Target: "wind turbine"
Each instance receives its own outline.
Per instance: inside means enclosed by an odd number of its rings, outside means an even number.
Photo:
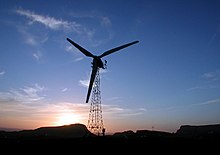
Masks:
[[[102,53],[102,54],[98,56],[94,55],[90,52],[85,49],[73,41],[71,39],[67,38],[68,41],[79,50],[86,56],[93,58],[92,65],[92,72],[91,74],[89,86],[87,94],[86,103],[88,103],[90,96],[96,74],[99,68],[105,69],[105,67],[103,61],[100,59],[110,54],[120,50],[134,44],[138,43],[140,41],[134,41],[130,43],[126,44],[123,45],[106,51]]]

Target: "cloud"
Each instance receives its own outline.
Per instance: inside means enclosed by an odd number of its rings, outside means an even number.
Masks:
[[[29,33],[24,29],[22,31],[20,28],[20,32],[22,32],[24,38],[24,42],[29,45],[34,46],[38,45],[38,42],[36,41],[36,37]]]
[[[194,87],[188,88],[187,91],[191,91],[196,90],[205,89],[204,85],[203,87],[201,86],[196,86]]]
[[[4,102],[2,101],[7,102],[11,100],[15,100],[14,99],[11,93],[9,92],[0,92],[0,102]]]
[[[17,29],[22,35],[24,42],[25,43],[32,46],[35,46],[39,44],[39,41],[37,41],[38,39],[36,36],[29,32],[28,33],[28,28],[26,26],[22,26],[18,25],[16,27]]]
[[[70,112],[79,114],[81,117],[87,120],[88,118],[89,111],[90,105],[88,104],[65,102],[61,102],[51,105],[50,109],[51,111],[55,111],[60,113],[61,112]],[[103,110],[105,113],[105,117],[113,118],[118,119],[125,118],[130,116],[134,116],[143,114],[146,110],[143,108],[133,109],[123,108],[116,105],[104,105],[106,104],[102,105]]]
[[[147,109],[143,108],[139,108],[140,111],[147,111]]]
[[[116,97],[112,97],[106,100],[109,102],[112,103],[118,103],[122,101],[123,99],[120,97],[114,96]]]
[[[39,94],[45,90],[45,88],[41,86],[40,86],[37,84],[35,84],[35,85],[31,87],[27,86],[23,87],[18,90],[13,89],[8,92],[0,92],[0,101],[8,102],[12,101],[22,103],[33,103],[41,101],[46,97],[43,96]]]
[[[65,88],[60,91],[65,92],[69,89]]]
[[[43,44],[48,41],[49,38],[46,33],[37,33],[39,32],[35,31],[30,32],[30,28],[26,26],[18,25],[16,25],[17,30],[21,33],[25,43],[32,46],[36,46],[40,44]],[[35,32],[35,34],[33,33]]]
[[[109,72],[105,69],[102,69],[102,67],[99,71],[100,75],[101,74]]]
[[[220,79],[220,70],[218,69],[212,72],[208,72],[203,74],[202,77],[210,81],[216,81]]]
[[[0,76],[3,76],[5,73],[5,71],[0,71]]]
[[[34,37],[30,36],[27,36],[25,40],[25,44],[26,43],[30,45],[37,45],[37,43]]]
[[[62,92],[66,92],[71,90],[68,88],[64,88],[60,91]]]
[[[83,60],[83,57],[80,57],[73,60],[76,62]]]
[[[89,87],[89,79],[85,79],[87,80],[79,80],[80,85],[87,88]]]
[[[73,50],[73,46],[71,45],[69,45],[65,47],[65,50],[68,52],[72,52]]]
[[[132,109],[119,107],[118,105],[103,105],[103,111],[105,111],[105,115],[112,118],[118,119],[130,117],[144,114],[147,111],[145,110],[147,109],[143,108]]]
[[[212,99],[214,100],[210,100],[197,104],[198,105],[204,105],[215,104],[219,104],[220,103],[220,99]]]
[[[101,18],[100,22],[102,26],[108,27],[112,26],[112,24],[111,20],[107,17],[101,17],[100,20]]]
[[[68,103],[66,102],[51,103],[49,104],[42,101],[40,105],[32,104],[26,104],[18,102],[12,101],[6,103],[8,104],[6,104],[0,100],[0,118],[4,119],[4,121],[0,123],[1,126],[9,127],[10,126],[20,128],[35,128],[43,126],[48,126],[57,125],[57,122],[59,118],[62,114],[65,114],[70,113],[79,116],[81,123],[86,123],[88,118],[89,105],[87,104]]]
[[[92,20],[95,24],[96,23],[94,28],[91,31],[91,28],[89,32],[87,28],[87,36],[90,42],[94,47],[99,46],[99,45],[104,43],[112,39],[114,35],[114,33],[112,29],[112,22],[109,17],[105,16],[104,17],[101,13],[93,12],[82,12],[78,13],[74,12],[72,12],[70,13],[72,17],[77,18],[84,19],[84,21],[88,20],[88,21]],[[95,35],[100,33],[102,33],[103,38],[98,39],[96,38],[101,36],[100,35],[95,38],[97,39],[94,39],[94,36],[97,36]]]
[[[211,84],[207,85],[199,86],[192,87],[186,90],[189,91],[199,90],[210,89],[215,89],[220,88],[220,85],[214,85],[216,84],[212,85]]]
[[[52,29],[53,30],[62,30],[60,29],[74,31],[76,33],[81,34],[84,29],[81,25],[73,21],[74,22],[65,21],[67,20],[57,19],[53,17],[41,15],[36,13],[32,11],[26,10],[20,8],[14,11],[16,12],[16,13],[23,16],[28,17],[26,18],[30,19],[29,23],[30,25],[36,22],[41,24],[48,28]]]
[[[96,14],[98,13],[96,12],[82,12],[78,13],[74,12],[72,12],[70,13],[72,17],[77,18],[81,18],[82,20],[82,18],[86,19],[86,18],[95,20],[99,21],[100,24],[105,27],[108,27],[112,26],[112,23],[110,19],[109,18],[109,17]]]
[[[38,50],[31,55],[34,57],[38,62],[42,56],[42,53]]]
[[[47,34],[39,35],[41,34],[33,35],[35,34],[28,32],[30,31],[28,27],[24,26],[17,26],[18,31],[21,33],[23,41],[26,44],[32,46],[33,49],[34,47],[34,50],[30,50],[31,54],[34,58],[35,59],[38,61],[43,57],[43,53],[38,49],[42,49],[42,44],[46,43],[48,39],[48,38]]]
[[[77,21],[72,20],[70,21],[59,18],[59,19],[52,16],[51,16],[40,14],[30,10],[26,10],[21,8],[19,8],[15,10],[16,15],[17,14],[26,17],[28,20],[28,26],[30,26],[36,23],[40,24],[52,30],[57,31],[63,31],[68,32],[75,33],[79,36],[81,40],[88,41],[88,45],[89,44],[94,47],[98,46],[112,39],[113,35],[113,31],[111,30],[112,24],[111,20],[106,16],[96,15],[90,13],[82,15],[83,13],[76,15],[70,13],[71,16],[75,18],[84,18],[84,20],[86,20],[90,21],[92,17],[92,20],[96,22],[95,23],[94,25],[89,24],[81,23],[77,20]],[[25,41],[30,44],[35,44],[34,40],[33,38],[29,38]]]
[[[37,60],[39,60],[40,57],[41,56],[36,53],[33,53],[33,57]]]
[[[17,89],[12,89],[8,91],[4,92],[0,92],[0,117],[6,121],[1,122],[1,125],[9,126],[10,124],[20,128],[25,126],[19,126],[26,123],[28,128],[32,127],[35,128],[41,126],[55,125],[58,119],[61,114],[71,113],[75,114],[80,117],[80,122],[86,124],[88,120],[90,105],[85,103],[81,104],[82,103],[60,102],[53,102],[48,103],[48,100],[44,94],[46,88],[43,86],[36,83],[30,86],[25,86],[21,88]],[[134,117],[142,114],[146,112],[144,108],[131,109],[122,107],[115,105],[107,105],[103,104],[102,107],[104,111],[106,120],[107,118],[116,119],[123,119],[129,117]],[[65,92],[71,89],[68,88],[64,88],[60,91]]]
[[[81,56],[82,53],[71,44],[72,45],[65,46],[65,51],[66,51],[72,54],[77,55],[75,54],[80,53]]]
[[[60,27],[64,27],[66,28],[70,27],[70,23],[69,23],[66,21],[58,20],[52,17],[46,16],[44,16],[40,15],[28,10],[18,9],[17,8],[16,13],[18,13],[20,15],[25,16],[31,20],[32,21],[28,23],[31,24],[35,22],[36,22],[40,23],[49,28],[56,30],[60,28]]]
[[[91,71],[89,76],[88,74],[87,77],[85,80],[79,80],[79,84],[84,87],[88,88],[89,86],[90,79]],[[101,69],[100,68],[99,73],[102,74],[107,73],[107,70]],[[101,79],[101,76],[100,77]]]
[[[46,100],[41,100],[41,104],[26,104],[17,100],[9,100],[14,94],[10,92],[0,92],[0,117],[6,121],[1,122],[1,126],[15,126],[18,128],[35,128],[41,126],[57,125],[57,121],[62,114],[71,114],[76,115],[79,119],[80,123],[86,124],[88,120],[90,105],[82,103],[62,102],[54,102],[48,103],[44,101]],[[103,105],[102,107],[105,115],[105,119],[121,119],[129,117],[134,117],[142,114],[146,111],[144,108],[132,109],[124,108],[114,105]],[[37,86],[32,89],[32,87],[25,88],[25,94],[34,94],[38,91],[35,90],[43,90],[44,88],[40,86]]]
[[[211,45],[214,41],[220,32],[220,27],[219,25],[216,29],[215,33],[213,34],[208,43],[208,45]]]
[[[220,79],[220,70],[218,69],[214,70],[216,71],[207,72],[201,75],[201,76],[205,81],[206,82],[202,84],[204,85],[198,85],[187,89],[187,91],[199,90],[206,89],[215,89],[220,87],[219,83]]]
[[[50,110],[53,111],[68,112],[77,113],[81,115],[83,117],[87,119],[88,117],[89,110],[90,106],[89,104],[79,103],[64,102],[60,102],[58,103],[52,104]],[[133,116],[142,114],[147,110],[143,108],[132,109],[124,108],[123,108],[116,105],[104,105],[106,104],[102,105],[103,110],[105,113],[106,117],[122,118],[129,116]]]

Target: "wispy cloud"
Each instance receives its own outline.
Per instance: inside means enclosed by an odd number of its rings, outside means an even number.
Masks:
[[[105,69],[102,69],[102,67],[99,71],[100,75],[101,74],[109,72]]]
[[[65,47],[65,51],[66,51],[74,55],[81,54],[79,55],[83,54],[71,44],[66,46]]]
[[[140,115],[146,112],[146,109],[144,108],[131,109],[125,108],[120,107],[116,105],[104,105],[106,104],[102,105],[103,110],[105,113],[105,117],[111,118],[118,119],[124,118],[132,116]],[[88,119],[88,116],[90,105],[88,104],[64,102],[59,102],[61,103],[58,103],[51,105],[50,109],[51,111],[55,111],[60,113],[61,112],[70,112],[79,114],[81,118]]]
[[[39,15],[41,14],[36,14],[36,13],[32,11],[26,10],[19,8],[21,9],[17,9],[16,12],[17,13],[20,15],[25,16],[31,20],[32,21],[28,23],[30,24],[34,24],[32,23],[37,22],[44,25],[45,26],[54,30],[57,30],[61,28],[68,29],[74,28],[76,31],[76,33],[79,26],[80,28],[80,25],[74,22],[71,23],[67,21],[61,19],[59,20],[54,18],[54,17]]]
[[[72,12],[70,13],[72,17],[87,20],[91,20],[91,19],[95,22],[96,22],[95,26],[92,30],[88,31],[87,30],[87,35],[91,44],[95,47],[100,45],[101,44],[105,43],[107,41],[111,40],[113,38],[114,34],[113,29],[112,31],[112,26],[113,24],[110,18],[99,13],[95,12],[82,12],[78,13],[74,12]],[[99,40],[93,38],[93,36],[94,36],[99,33],[100,31],[104,37],[105,38],[103,38]]]
[[[196,104],[198,105],[205,105],[216,104],[220,104],[220,99],[212,99],[214,100],[210,100],[200,103]]]
[[[24,16],[30,21],[28,21],[28,25],[32,25],[35,23],[39,23],[52,30],[58,31],[73,32],[79,35],[82,40],[87,40],[90,45],[95,47],[100,45],[109,40],[112,38],[113,34],[111,30],[112,23],[110,19],[108,17],[104,16],[93,15],[89,14],[89,16],[83,16],[81,15],[77,18],[92,18],[96,20],[94,21],[98,21],[95,27],[88,26],[82,24],[77,21],[72,20],[72,21],[65,20],[60,18],[60,19],[50,16],[37,13],[33,11],[27,10],[20,8],[19,8],[14,11],[19,15]],[[29,33],[28,34],[25,30],[24,33],[25,39],[25,43],[30,45],[35,46],[39,44],[39,39]],[[75,54],[77,50],[71,46],[70,45],[65,47],[65,51],[73,53]],[[104,35],[100,35],[105,37],[106,38],[94,39],[94,35],[99,35],[100,32],[103,32],[103,30],[105,31]],[[34,56],[36,60],[39,60],[41,56],[37,53],[33,53],[33,57]],[[75,61],[79,61],[83,59],[81,57],[76,59],[75,60]],[[48,37],[44,37],[47,39],[41,39],[47,41]]]
[[[28,28],[24,26],[17,26],[18,31],[21,33],[24,39],[24,42],[29,45],[34,46],[38,45],[38,41],[36,41],[37,37],[28,32]]]
[[[65,47],[65,51],[66,51],[74,55],[78,55],[78,53],[80,53],[81,56],[81,52],[79,52],[80,51],[72,46],[74,45],[69,45]],[[83,57],[77,57],[79,58],[75,58],[74,61],[75,62],[77,62],[83,60]]]
[[[195,90],[204,89],[206,87],[202,86],[193,86],[195,87],[188,88],[187,91],[191,91]]]
[[[21,16],[23,16],[27,17],[30,21],[29,20],[29,25],[31,25],[36,22],[41,24],[48,28],[52,29],[53,30],[57,30],[72,31],[78,34],[83,34],[88,36],[91,35],[90,30],[89,30],[85,27],[78,23],[74,21],[69,21],[61,19],[58,19],[54,17],[38,14],[33,11],[27,10],[25,10],[21,8],[18,9],[14,11]]]
[[[0,76],[3,76],[5,73],[5,71],[0,71]]]
[[[220,79],[220,70],[218,69],[212,72],[208,72],[203,74],[202,77],[210,81],[215,81]]]
[[[83,13],[76,15],[70,13],[71,16],[75,18],[85,18],[90,18],[89,20],[93,19],[96,23],[95,26],[91,25],[85,25],[85,24],[75,20],[74,19],[70,21],[64,19],[38,13],[35,12],[30,10],[26,10],[22,8],[19,8],[15,10],[16,15],[17,14],[26,17],[28,20],[28,24],[29,26],[35,24],[33,23],[38,23],[43,25],[47,28],[57,31],[59,30],[78,34],[79,37],[80,35],[81,40],[87,40],[90,45],[95,47],[100,45],[109,40],[112,39],[113,35],[112,27],[112,23],[109,17],[95,14],[88,13],[87,15],[82,15]],[[33,38],[27,38],[27,43],[31,44],[35,43]],[[98,39],[93,37],[97,35],[102,37]],[[99,33],[103,33],[100,36]]]
[[[7,126],[10,124],[15,125],[16,123],[16,127],[20,128],[22,124],[27,124],[28,128],[32,127],[35,128],[40,126],[57,125],[58,118],[64,114],[73,114],[80,118],[80,123],[87,123],[90,105],[88,104],[65,102],[58,102],[48,103],[44,101],[46,100],[41,100],[41,104],[27,104],[21,101],[19,97],[25,97],[25,99],[22,99],[27,101],[27,95],[29,101],[35,102],[32,100],[34,98],[40,98],[35,96],[38,91],[43,91],[45,88],[35,84],[35,87],[27,87],[23,88],[16,93],[12,92],[0,92],[0,118],[4,118]],[[120,107],[116,105],[103,105],[103,111],[105,111],[105,119],[123,119],[129,117],[134,117],[142,114],[146,112],[146,109],[143,108],[131,109]]]
[[[29,87],[31,86],[25,86],[25,87],[18,89],[20,90],[13,89],[8,92],[1,92],[0,95],[0,101],[8,102],[9,101],[13,101],[23,103],[32,103],[42,101],[45,97],[39,94],[45,90],[45,88],[37,84],[33,85],[35,86]]]
[[[65,88],[60,91],[65,92],[69,89]]]
[[[89,87],[90,78],[91,74],[91,71],[89,76],[87,73],[87,78],[83,80],[79,80],[79,82],[80,86],[87,87]],[[107,73],[107,70],[101,69],[100,68],[99,73],[102,74]]]
[[[83,19],[82,18],[86,19],[87,18],[99,21],[101,25],[105,27],[109,27],[112,26],[112,23],[109,17],[105,16],[103,16],[96,13],[98,12],[83,12],[77,13],[75,12],[71,12],[70,15],[75,18],[79,18]]]
[[[216,29],[215,33],[214,33],[208,43],[208,45],[211,45],[214,41],[220,32],[220,27],[219,25]]]
[[[117,119],[125,118],[135,116],[144,114],[146,111],[146,109],[144,108],[131,109],[127,108],[123,108],[116,105],[103,105],[103,111],[105,111],[105,115],[108,117],[109,117]]]
[[[42,53],[38,50],[31,55],[34,57],[38,62],[42,56]]]
[[[64,88],[60,91],[62,92],[66,92],[71,90],[68,88]]]
[[[25,43],[32,46],[36,46],[40,44],[42,44],[46,42],[47,42],[48,38],[47,34],[39,35],[39,33],[35,34],[32,32],[30,32],[30,30],[27,26],[21,25],[17,25],[16,27],[17,29],[22,35]]]
[[[210,89],[216,89],[220,88],[220,85],[219,84],[215,85],[217,84],[207,84],[209,85],[198,86],[192,87],[186,90],[189,91],[199,90]]]
[[[43,44],[47,42],[48,38],[47,34],[39,35],[40,34],[34,35],[35,34],[28,32],[30,31],[28,27],[24,26],[17,26],[18,31],[21,33],[23,41],[26,44],[32,46],[33,49],[34,47],[34,50],[30,50],[31,54],[35,59],[35,60],[39,61],[43,57],[42,48],[41,49],[42,45]]]
[[[68,52],[72,52],[73,50],[73,46],[71,45],[69,45],[65,47],[65,50]]]
[[[11,125],[20,128],[34,128],[38,127],[45,126],[57,125],[57,121],[58,121],[60,116],[68,114],[71,114],[79,116],[80,120],[79,124],[80,123],[86,123],[87,121],[89,105],[87,104],[68,103],[66,102],[51,103],[49,104],[42,101],[40,105],[32,104],[26,104],[14,101],[10,101],[6,104],[5,102],[0,100],[0,118],[3,118],[4,120],[5,121],[1,122],[1,126],[5,126],[7,127]]]
[[[107,98],[108,102],[113,103],[117,103],[122,101],[122,98],[120,97],[114,96],[116,97],[112,97],[108,99]]]
[[[103,16],[101,17],[100,18],[100,22],[102,26],[108,27],[112,26],[112,22],[111,21],[108,17]]]
[[[14,100],[14,98],[11,93],[12,92],[0,92],[0,102],[7,102],[13,100]]]
[[[220,87],[220,70],[218,69],[217,69],[214,71],[203,73],[204,74],[200,75],[200,79],[201,78],[203,79],[203,83],[200,85],[195,86],[187,89],[187,91],[201,90],[204,89],[215,89]]]
[[[30,45],[37,45],[37,43],[34,37],[33,37],[29,35],[29,36],[26,37],[25,42]]]
[[[73,60],[76,62],[83,60],[83,57],[80,57]]]
[[[84,87],[89,87],[89,79],[85,79],[87,80],[79,80],[79,84]]]

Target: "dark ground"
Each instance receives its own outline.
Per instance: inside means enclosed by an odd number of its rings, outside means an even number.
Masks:
[[[25,152],[36,153],[47,152],[54,153],[75,152],[86,153],[90,152],[92,153],[97,152],[98,154],[102,152],[108,153],[113,152],[111,153],[122,152],[129,152],[127,153],[134,152],[147,152],[164,153],[193,153],[191,152],[200,153],[204,152],[209,153],[214,153],[219,152],[219,148],[220,140],[215,138],[205,139],[180,138],[174,137],[165,138],[163,137],[156,137],[134,138],[127,138],[111,137],[105,136],[107,137],[94,137],[62,139],[50,138],[44,139],[46,138],[25,138],[5,140],[1,140],[0,145],[2,149],[8,153],[16,151],[16,153]]]
[[[70,126],[66,126],[61,128],[42,128],[34,130],[23,131],[15,132],[10,132],[0,131],[0,147],[2,151],[6,151],[5,155],[11,152],[20,153],[36,154],[41,153],[57,153],[62,154],[66,153],[70,154],[87,153],[105,154],[122,152],[124,154],[128,152],[129,154],[132,153],[138,154],[142,153],[146,154],[153,153],[173,153],[178,154],[187,153],[191,154],[192,153],[204,153],[213,154],[219,152],[220,148],[220,136],[219,132],[220,127],[219,125],[211,126],[204,126],[200,127],[196,126],[183,126],[175,133],[170,133],[158,131],[140,130],[135,132],[131,131],[127,131],[105,136],[95,136],[88,131],[85,126],[81,125],[74,125]]]

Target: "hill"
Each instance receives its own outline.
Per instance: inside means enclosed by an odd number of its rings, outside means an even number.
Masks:
[[[87,128],[85,125],[81,124],[72,124],[70,125],[57,126],[47,127],[41,127],[33,130],[29,130],[11,131],[0,131],[0,138],[10,139],[11,138],[21,138],[25,137],[32,138],[70,138],[80,138],[90,136],[94,136]]]
[[[220,138],[220,124],[215,124],[211,125],[200,125],[196,126],[192,125],[184,125],[180,127],[181,128],[177,130],[176,135],[178,136],[190,138],[201,138],[199,139],[204,138],[202,139],[207,138]]]

